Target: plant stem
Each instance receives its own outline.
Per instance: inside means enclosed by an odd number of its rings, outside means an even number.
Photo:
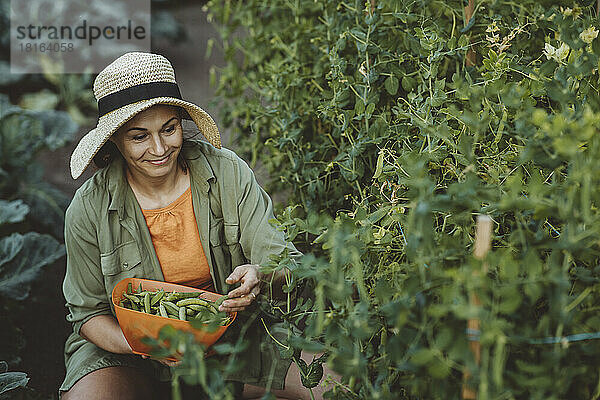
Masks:
[[[175,373],[171,382],[171,386],[172,392],[171,396],[173,400],[182,400],[180,391],[179,376]]]

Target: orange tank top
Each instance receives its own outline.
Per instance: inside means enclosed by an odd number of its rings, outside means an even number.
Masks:
[[[179,198],[167,206],[159,209],[142,210],[166,282],[171,282],[213,291],[213,286],[210,271],[200,238],[192,203],[191,188],[188,188]]]

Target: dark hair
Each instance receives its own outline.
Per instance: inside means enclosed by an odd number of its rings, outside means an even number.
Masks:
[[[99,150],[93,158],[93,162],[96,167],[101,169],[111,164],[113,160],[123,157],[121,153],[113,141],[107,140],[103,146]],[[196,141],[198,141],[193,139],[201,133],[194,124],[195,128],[185,129],[184,128],[182,123],[183,137],[182,149],[193,146]],[[178,158],[178,164],[184,173],[187,173],[188,167],[186,160],[183,156],[183,151],[180,151]],[[186,110],[178,106],[171,106],[177,109],[180,118],[180,122],[183,122],[183,119],[191,119]]]

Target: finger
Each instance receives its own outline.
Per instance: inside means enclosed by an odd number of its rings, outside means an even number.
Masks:
[[[254,278],[248,278],[243,281],[242,285],[228,293],[228,297],[231,299],[238,298],[248,295],[259,283],[258,279]]]
[[[219,310],[225,310],[236,307],[245,307],[251,304],[253,300],[252,296],[245,296],[243,297],[236,298],[234,299],[230,299],[223,302],[219,308]]]
[[[231,284],[232,284],[236,283],[240,281],[247,271],[247,266],[248,265],[244,264],[235,268],[231,274],[230,274],[226,280],[226,283]]]
[[[229,313],[234,312],[238,312],[243,311],[248,307],[231,307],[233,308],[228,308],[221,311]]]
[[[259,285],[260,281],[258,275],[257,266],[253,265],[249,265],[246,274],[242,277],[241,281],[241,285],[237,288],[232,290],[228,293],[228,297],[232,298],[239,297],[249,294],[253,289],[255,287]]]
[[[219,308],[219,311],[226,312],[239,311],[244,309],[255,301],[258,293],[260,293],[259,287],[255,287],[249,294],[242,297],[226,300],[228,301],[223,302]]]

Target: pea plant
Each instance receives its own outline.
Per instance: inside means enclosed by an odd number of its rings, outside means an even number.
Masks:
[[[326,363],[343,377],[328,394],[335,398],[460,398],[466,369],[471,372],[468,383],[481,399],[527,399],[600,398],[597,370],[600,321],[597,317],[599,268],[598,192],[599,64],[598,18],[595,2],[478,1],[467,20],[464,1],[240,1],[208,2],[209,19],[218,23],[227,64],[211,71],[225,125],[236,134],[231,144],[254,164],[260,161],[272,175],[267,191],[287,194],[287,204],[277,208],[277,224],[305,255],[295,264],[284,253],[263,267],[267,270],[290,268],[290,285],[300,293],[290,308],[266,301],[263,308],[286,322],[289,331],[281,351],[308,349],[326,354]],[[489,272],[481,275],[482,261],[473,257],[475,217],[485,214],[493,220],[492,248],[485,259]],[[479,364],[469,348],[469,336],[481,344]],[[478,317],[481,330],[467,334],[466,321]],[[482,304],[472,304],[468,293],[476,293]],[[467,62],[467,51],[473,52],[475,63]]]

